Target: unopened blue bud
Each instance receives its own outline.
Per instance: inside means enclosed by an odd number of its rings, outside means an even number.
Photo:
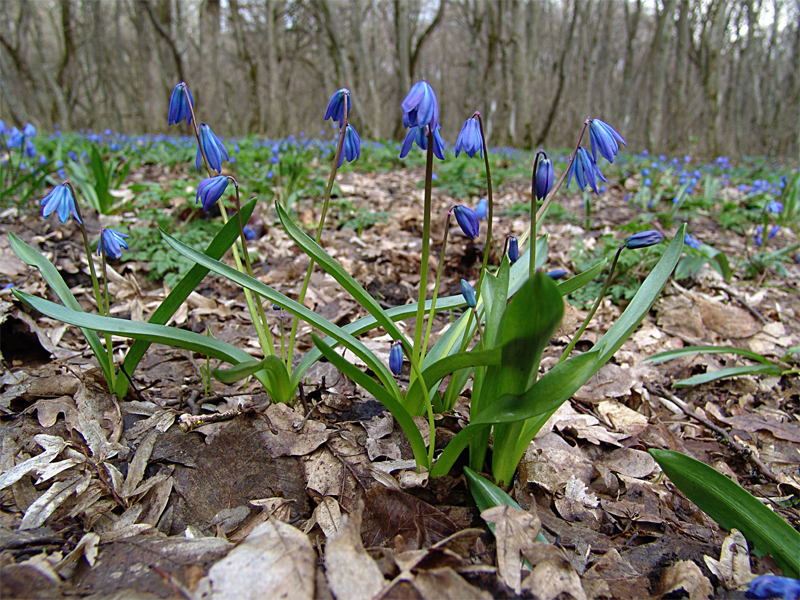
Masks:
[[[567,271],[566,271],[562,269],[558,269],[547,272],[547,276],[554,280],[558,280],[562,278],[566,275],[567,275]]]
[[[185,83],[181,82],[174,88],[170,99],[168,111],[168,125],[176,124],[185,119],[187,124],[191,124],[192,116],[191,110],[189,105],[193,106],[193,100],[192,95]]]
[[[590,140],[593,158],[596,164],[598,152],[609,161],[613,163],[614,159],[619,151],[619,143],[626,145],[626,143],[619,133],[612,127],[599,119],[592,119],[590,123]]]
[[[475,212],[471,209],[462,205],[457,205],[454,209],[456,219],[460,227],[466,236],[470,239],[476,239],[479,234],[479,220]]]
[[[467,304],[471,308],[476,308],[477,304],[475,292],[471,285],[464,279],[461,279],[461,291],[464,298]]]
[[[204,179],[198,186],[196,196],[196,203],[201,202],[204,210],[208,211],[215,205],[224,192],[228,185],[229,181],[228,177],[220,175],[213,177]]]
[[[341,167],[345,158],[350,162],[353,162],[359,158],[361,149],[361,141],[355,129],[352,125],[348,124],[345,130],[345,135],[342,150],[337,167]]]
[[[535,178],[535,193],[537,200],[543,200],[548,194],[553,187],[554,177],[554,173],[552,161],[546,157],[545,157],[539,161]]]
[[[800,581],[787,577],[772,575],[762,575],[752,580],[745,594],[747,598],[760,599],[780,598],[784,600],[797,600],[800,596]]]
[[[649,230],[637,233],[625,239],[624,246],[629,249],[636,249],[648,247],[659,243],[663,240],[663,236],[660,232],[653,230]]]
[[[483,147],[479,121],[474,117],[470,117],[465,122],[457,139],[455,147],[456,158],[462,150],[470,157],[474,157],[477,152],[483,158]]]
[[[485,220],[488,216],[488,206],[486,198],[481,198],[479,201],[477,206],[475,210],[477,216],[479,220]]]
[[[399,375],[402,369],[403,361],[403,351],[400,342],[395,342],[391,348],[389,358],[389,366],[391,371],[395,376]]]
[[[338,121],[340,128],[344,120],[344,113],[345,97],[347,97],[347,116],[349,116],[352,105],[349,94],[351,94],[347,88],[341,88],[333,94],[328,104],[325,114],[324,120],[331,119],[337,123]]]
[[[510,237],[508,241],[508,247],[507,254],[509,258],[510,263],[513,264],[519,259],[519,252],[518,239],[515,237]]]

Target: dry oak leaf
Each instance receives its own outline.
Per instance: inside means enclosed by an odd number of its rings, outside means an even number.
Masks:
[[[743,534],[738,529],[733,529],[723,542],[719,561],[704,555],[704,561],[709,569],[720,581],[727,590],[734,590],[747,584],[755,577],[751,570],[749,552],[747,542]]]
[[[485,521],[495,524],[495,534],[497,549],[497,565],[499,574],[503,582],[517,594],[521,593],[521,555],[524,551],[532,549],[541,526],[538,516],[518,508],[504,505],[490,508],[482,512],[481,516]]]
[[[690,600],[705,600],[714,596],[714,590],[708,578],[703,575],[699,567],[693,561],[688,560],[681,561],[665,569],[662,575],[661,584],[661,591],[662,595],[666,595],[681,589],[688,593]]]

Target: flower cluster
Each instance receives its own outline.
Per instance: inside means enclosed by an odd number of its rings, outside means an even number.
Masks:
[[[402,103],[403,123],[409,130],[401,149],[400,158],[404,158],[408,153],[415,142],[421,150],[427,150],[428,137],[433,138],[433,153],[439,160],[444,160],[444,143],[439,132],[440,128],[439,121],[439,109],[435,93],[429,84],[423,80],[413,85],[407,96]]]
[[[600,193],[597,180],[607,182],[597,164],[597,157],[598,153],[612,164],[619,151],[619,144],[627,145],[625,141],[615,129],[600,119],[588,119],[589,126],[591,154],[583,147],[578,148],[570,169],[567,181],[568,187],[573,175],[580,189],[584,190],[588,184],[596,194]]]

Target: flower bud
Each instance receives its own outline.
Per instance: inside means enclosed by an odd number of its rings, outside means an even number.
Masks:
[[[648,247],[659,243],[663,240],[663,236],[660,232],[653,230],[649,230],[637,233],[625,239],[624,246],[629,249],[636,249]]]
[[[471,308],[476,308],[477,304],[475,292],[471,285],[465,280],[461,278],[461,292],[467,304]]]
[[[393,344],[390,351],[389,362],[389,366],[391,371],[395,376],[399,375],[402,369],[403,359],[403,354],[402,347],[399,341]]]
[[[462,205],[456,205],[454,209],[455,216],[459,226],[467,237],[474,240],[479,236],[479,220],[474,210]]]

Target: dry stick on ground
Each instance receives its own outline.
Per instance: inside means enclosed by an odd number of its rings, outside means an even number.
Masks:
[[[695,413],[687,403],[677,396],[665,389],[659,386],[657,387],[646,382],[644,386],[648,391],[659,399],[665,398],[676,405],[688,416],[696,420],[709,429],[724,438],[731,448],[740,453],[756,466],[763,475],[775,483],[781,483],[778,478],[767,465],[747,448],[735,440],[722,428],[716,425],[708,419]]]
[[[745,308],[763,324],[766,325],[768,321],[761,315],[759,311],[746,302],[745,299],[740,296],[727,286],[713,285],[712,289],[724,292],[730,297],[740,303]]]

